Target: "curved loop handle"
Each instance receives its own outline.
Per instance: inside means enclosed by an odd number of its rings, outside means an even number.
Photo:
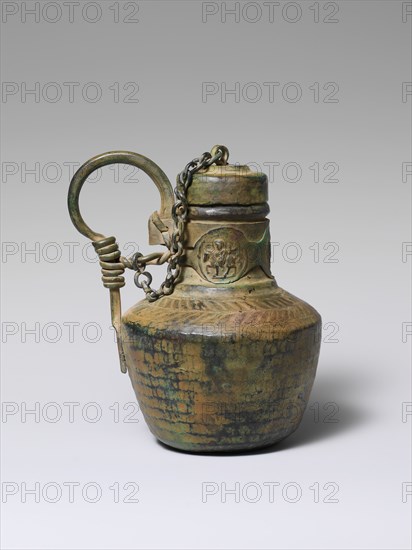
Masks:
[[[121,311],[120,288],[125,284],[122,275],[125,267],[119,262],[120,252],[114,237],[106,238],[103,234],[93,231],[85,222],[80,212],[79,203],[79,197],[83,184],[91,173],[101,167],[116,163],[120,163],[132,165],[141,169],[153,180],[159,191],[161,198],[161,207],[158,213],[160,218],[159,222],[170,219],[174,200],[172,187],[167,177],[160,167],[148,158],[133,152],[123,151],[112,151],[93,157],[80,167],[74,175],[70,184],[68,196],[68,207],[71,220],[78,231],[93,241],[95,249],[99,256],[103,277],[103,283],[110,291],[111,313],[112,323],[116,331],[121,370],[123,373],[127,372],[127,365],[121,337]],[[165,225],[163,230],[168,230]]]
[[[119,163],[131,165],[141,169],[152,179],[159,191],[161,198],[161,205],[158,216],[162,219],[170,219],[172,209],[174,201],[173,191],[169,180],[160,167],[148,158],[137,153],[126,151],[111,151],[96,156],[90,159],[81,166],[74,175],[70,184],[68,196],[68,207],[72,223],[80,233],[94,241],[104,238],[103,234],[93,231],[85,222],[80,212],[79,203],[79,196],[83,185],[87,178],[96,170],[104,166],[112,164]]]

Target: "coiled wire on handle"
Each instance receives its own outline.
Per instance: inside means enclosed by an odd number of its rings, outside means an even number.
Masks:
[[[112,321],[117,337],[117,342],[121,369],[123,373],[127,372],[126,359],[122,341],[121,307],[120,290],[125,284],[123,275],[125,268],[133,268],[134,262],[122,257],[114,237],[107,237],[103,234],[93,231],[85,222],[80,212],[79,203],[79,196],[83,185],[92,172],[104,166],[116,163],[121,163],[137,167],[147,174],[155,184],[159,191],[161,199],[161,206],[159,212],[159,219],[168,219],[174,200],[172,187],[166,175],[155,163],[146,157],[129,151],[110,151],[91,158],[78,169],[71,181],[68,196],[68,207],[71,220],[79,232],[91,240],[99,257],[102,274],[103,285],[109,289]]]
[[[119,289],[126,285],[123,275],[125,268],[124,264],[120,260],[122,256],[115,238],[112,236],[92,242],[94,248],[99,257],[99,263],[101,268],[103,284],[105,288],[112,289]]]

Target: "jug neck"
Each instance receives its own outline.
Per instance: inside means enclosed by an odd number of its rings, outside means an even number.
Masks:
[[[186,251],[183,266],[189,268],[189,270],[183,269],[182,282],[194,279],[190,270],[194,270],[200,283],[208,286],[219,287],[241,281],[253,272],[254,278],[273,279],[270,269],[270,244],[269,221],[265,216],[268,210],[267,205],[257,205],[257,208],[220,206],[212,207],[189,207],[189,219],[186,226],[184,247]]]

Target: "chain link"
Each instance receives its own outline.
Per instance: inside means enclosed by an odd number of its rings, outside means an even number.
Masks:
[[[125,267],[136,271],[134,281],[137,287],[143,289],[149,302],[153,302],[166,295],[170,295],[173,291],[177,280],[181,273],[181,260],[185,252],[183,244],[188,212],[187,192],[192,182],[193,175],[197,172],[214,164],[227,164],[228,156],[228,149],[223,146],[214,146],[210,152],[205,152],[201,156],[190,161],[178,175],[174,192],[177,199],[172,208],[172,217],[174,226],[167,252],[157,252],[144,256],[140,253],[136,253],[130,258],[120,257],[121,261]],[[159,265],[168,262],[166,278],[157,290],[151,288],[152,276],[145,268],[148,263]]]

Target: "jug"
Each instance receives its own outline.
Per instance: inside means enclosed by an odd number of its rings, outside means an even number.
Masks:
[[[221,452],[245,450],[271,445],[290,435],[299,426],[314,382],[320,348],[321,317],[313,307],[279,287],[270,270],[269,212],[267,175],[252,170],[247,166],[228,164],[229,151],[225,146],[215,145],[212,150],[191,161],[178,176],[174,193],[166,175],[153,161],[139,154],[126,151],[112,151],[94,157],[81,166],[72,179],[69,190],[68,205],[71,219],[78,231],[91,240],[100,260],[103,284],[110,292],[112,323],[116,331],[121,370],[129,374],[142,413],[152,433],[165,445],[191,452]],[[145,255],[139,252],[128,258],[122,256],[115,239],[95,232],[86,225],[79,210],[79,194],[85,180],[96,169],[114,163],[129,164],[141,169],[153,180],[160,193],[161,205],[149,218],[149,243],[164,245],[164,250]],[[120,289],[125,283],[123,274],[126,268],[135,271],[134,282],[147,296],[121,315]],[[158,290],[152,288],[152,278],[146,266],[167,264],[167,275]]]

